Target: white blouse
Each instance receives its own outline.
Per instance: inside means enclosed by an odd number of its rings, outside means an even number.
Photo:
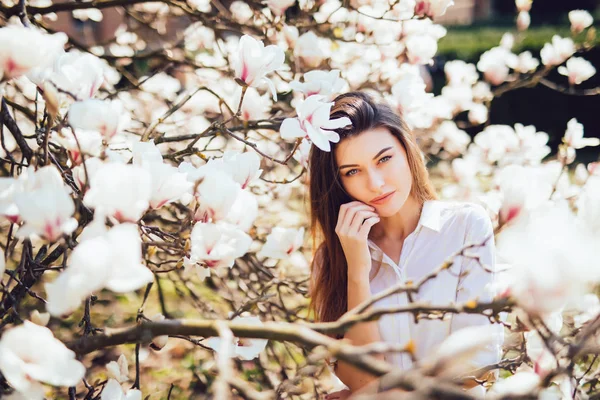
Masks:
[[[405,239],[398,264],[369,239],[369,246],[373,262],[370,286],[372,295],[399,283],[409,280],[415,284],[468,244],[480,244],[490,237],[484,246],[478,246],[465,250],[465,254],[478,256],[485,269],[472,257],[455,256],[453,265],[425,284],[414,297],[415,301],[426,302],[435,305],[461,304],[469,300],[490,301],[494,296],[492,283],[495,274],[487,271],[495,271],[495,249],[492,224],[486,211],[479,205],[468,203],[455,203],[434,200],[425,202],[417,228]],[[436,347],[451,333],[466,326],[489,324],[488,319],[481,315],[449,314],[442,320],[420,319],[417,323],[411,313],[384,314],[378,321],[382,341],[404,345],[411,339],[415,346],[415,359],[420,360],[435,351]],[[499,362],[503,338],[501,325],[497,325],[498,333],[495,345],[480,353],[475,361],[480,366]],[[405,305],[409,303],[405,293],[389,296],[375,303],[372,308]],[[403,369],[411,368],[412,363],[410,356],[402,353],[391,353],[384,356],[387,361]]]

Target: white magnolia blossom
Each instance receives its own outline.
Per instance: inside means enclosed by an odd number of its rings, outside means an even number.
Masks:
[[[262,172],[260,165],[261,160],[257,153],[252,151],[240,153],[233,151],[226,151],[221,159],[209,161],[208,165],[214,163],[214,165],[229,173],[235,182],[237,182],[244,189],[261,176]]]
[[[532,2],[534,0],[515,0],[515,4],[519,12],[528,12],[531,10]]]
[[[299,36],[295,44],[294,53],[295,56],[303,60],[309,68],[317,68],[327,56],[321,48],[319,37],[311,30]]]
[[[85,204],[100,211],[104,214],[113,217],[119,222],[137,222],[148,208],[152,197],[152,177],[148,171],[140,166],[115,163],[106,163],[100,167],[90,179],[90,188],[83,199]]]
[[[97,57],[89,53],[83,53],[76,51],[71,51],[65,53],[56,59],[49,80],[60,89],[73,94],[80,100],[88,99],[94,96],[104,81],[104,69],[103,62]]]
[[[105,288],[118,293],[124,293],[138,289],[152,281],[154,277],[151,271],[142,263],[141,240],[135,224],[120,224],[106,232],[102,217],[92,223],[82,235],[81,243],[74,249],[69,259],[67,267],[55,281],[45,284],[48,302],[46,306],[49,313],[54,316],[59,316],[71,313],[79,307],[82,301],[96,291]]]
[[[119,101],[106,101],[94,99],[87,100],[73,103],[70,108],[68,113],[69,123],[72,128],[98,132],[102,134],[103,138],[108,141],[116,135],[125,123],[127,118],[123,111],[123,104]]]
[[[264,46],[263,42],[248,35],[243,35],[239,41],[237,57],[233,62],[235,71],[235,77],[245,83],[246,85],[256,87],[263,83],[267,84],[274,100],[277,101],[277,93],[273,83],[266,75],[283,67],[285,58],[283,50],[275,45]]]
[[[286,118],[281,125],[280,130],[281,137],[285,139],[302,138],[306,137],[310,139],[315,146],[324,151],[331,151],[330,141],[336,143],[340,140],[339,134],[332,130],[341,128],[351,124],[350,118],[345,117],[329,120],[330,112],[333,103],[323,101],[322,96],[314,95],[309,97],[297,106],[296,110],[298,115],[298,118]]]
[[[509,65],[517,65],[517,56],[505,48],[501,47],[495,47],[482,54],[477,65],[478,70],[484,73],[485,79],[493,85],[499,85],[507,80],[509,73]]]
[[[251,360],[259,356],[259,355],[265,348],[269,340],[263,339],[246,339],[234,338],[234,342],[232,344],[234,347],[234,354],[230,354],[236,356],[243,360]],[[231,321],[256,326],[262,325],[262,321],[258,317],[248,316],[237,316]],[[204,340],[204,345],[205,344],[218,353],[221,349],[221,338],[217,337],[212,337]]]
[[[445,14],[448,7],[454,5],[454,0],[417,0],[414,10],[414,14],[418,16],[426,16],[434,19]]]
[[[405,43],[408,59],[413,64],[431,64],[438,48],[437,39],[431,36],[424,34],[413,34],[415,35],[410,35],[405,39]]]
[[[565,203],[544,204],[529,212],[526,218],[520,218],[500,233],[497,239],[498,256],[513,266],[509,272],[508,292],[522,308],[535,315],[549,315],[585,293],[600,279],[600,272],[596,269],[597,262],[592,250],[593,239],[576,222],[576,218]],[[562,229],[555,229],[558,225]]]
[[[580,123],[574,117],[568,121],[567,128],[564,137],[564,142],[570,147],[575,149],[579,149],[590,146],[596,146],[600,145],[600,139],[596,138],[584,138],[584,126]]]
[[[27,190],[20,191],[14,194],[14,200],[17,207],[20,219],[25,223],[16,234],[21,237],[28,237],[32,235],[37,235],[51,242],[58,240],[64,234],[71,234],[77,227],[79,222],[73,217],[75,206],[70,191],[64,183],[60,174],[54,165],[41,168],[35,173],[30,182],[34,186]]]
[[[571,30],[576,34],[580,33],[584,30],[589,27],[593,24],[593,17],[588,11],[584,10],[571,10],[568,15],[571,25]]]
[[[11,386],[26,398],[32,400],[42,400],[44,396],[44,388],[42,383],[58,386],[76,386],[85,375],[85,367],[75,357],[75,353],[58,340],[48,328],[37,325],[26,320],[23,324],[6,330],[0,339],[0,371]]]
[[[164,162],[160,151],[152,140],[149,142],[138,142],[133,145],[133,161],[134,165],[138,165],[147,170],[151,178],[151,190],[150,207],[154,209],[159,208],[168,203],[178,200],[187,193],[191,193],[192,183],[188,181],[186,174],[179,171],[177,167],[168,164]]]
[[[252,9],[245,1],[235,0],[237,1],[232,2],[230,6],[230,10],[234,19],[238,22],[242,24],[248,23],[249,20],[253,17],[254,13]]]
[[[251,229],[258,214],[258,203],[255,195],[249,191],[244,190],[239,193],[228,214],[225,221],[237,226],[246,233]]]
[[[207,267],[214,268],[223,266],[231,268],[237,258],[241,257],[248,252],[252,239],[244,232],[236,226],[225,222],[209,223],[199,222],[195,224],[191,234],[191,250],[189,262],[197,264],[201,263]]]
[[[476,135],[473,142],[484,152],[484,156],[487,161],[491,163],[499,162],[504,159],[507,153],[513,152],[518,150],[520,144],[513,128],[505,125],[488,125],[485,129]]]
[[[528,29],[531,23],[531,18],[529,12],[525,11],[520,11],[517,17],[516,24],[518,30],[520,31],[524,31]]]
[[[580,84],[595,75],[596,70],[592,64],[588,61],[580,57],[572,57],[566,62],[566,66],[560,66],[557,71],[562,75],[567,76],[571,85],[575,85]]]
[[[512,50],[513,46],[514,48],[515,39],[513,34],[509,32],[507,32],[503,34],[503,35],[500,42],[500,47],[502,47],[508,50]]]
[[[490,390],[490,392],[486,399],[489,397],[490,399],[501,398],[504,396],[519,396],[529,394],[535,391],[539,386],[541,382],[540,376],[534,372],[530,371],[522,371],[508,377],[495,383]]]
[[[31,313],[30,318],[31,322],[41,326],[47,326],[48,323],[50,319],[50,314],[46,312],[42,313],[41,313],[37,310],[35,310]]]
[[[69,152],[71,162],[75,165],[82,163],[84,156],[100,157],[103,147],[103,137],[98,131],[78,131],[76,136],[71,128],[65,127],[52,136],[52,140],[66,148]]]
[[[433,94],[425,92],[426,86],[416,67],[413,69],[403,68],[406,72],[399,81],[394,84],[391,89],[391,101],[405,117],[407,123],[412,127],[420,126],[419,120],[421,116],[419,113],[432,98]]]
[[[112,361],[105,365],[108,372],[108,376],[114,379],[120,383],[125,382],[129,380],[129,376],[128,365],[127,359],[124,354],[121,354],[117,361]]]
[[[282,16],[288,8],[294,4],[296,0],[265,0],[266,5],[267,5],[273,14],[277,16]]]
[[[600,199],[600,177],[594,176],[593,175],[588,178],[586,183],[577,201],[578,209],[578,218],[581,225],[593,235],[600,235],[600,208],[598,206]]]
[[[267,237],[264,245],[261,250],[257,255],[259,257],[266,257],[278,259],[285,259],[302,246],[304,237],[304,228],[299,229],[275,227]]]
[[[479,125],[483,124],[488,121],[489,115],[489,111],[487,107],[483,104],[473,103],[470,108],[468,115],[469,122],[475,125]]]
[[[304,73],[304,80],[301,84],[299,81],[294,81],[290,82],[290,87],[294,90],[303,93],[307,97],[314,95],[321,95],[328,99],[331,99],[342,90],[346,83],[344,79],[340,78],[340,70],[334,69],[330,71],[315,70]]]
[[[575,328],[580,328],[597,317],[600,313],[600,300],[597,295],[593,293],[589,293],[582,296],[574,301],[570,305],[569,311],[574,311],[578,313],[573,316],[573,320]]]
[[[130,389],[125,392],[119,383],[114,379],[109,379],[102,392],[101,396],[101,400],[142,400],[142,392],[137,389]]]
[[[546,43],[543,47],[540,53],[543,65],[550,66],[559,65],[561,64],[575,53],[576,49],[573,40],[569,38],[562,38],[555,34],[552,39],[552,43]]]
[[[469,143],[471,142],[471,137],[464,131],[458,128],[454,121],[443,121],[439,126],[432,136],[433,140],[441,146],[449,155],[457,156],[465,152]]]
[[[248,87],[244,96],[241,108],[241,120],[246,121],[264,119],[268,117],[268,113],[271,108],[272,104],[270,97],[266,96],[261,96],[255,88]],[[239,104],[239,100],[242,92],[239,88],[234,104]]]
[[[43,68],[52,63],[55,58],[61,53],[68,39],[66,34],[62,33],[63,32],[50,35],[34,27],[29,28],[17,26],[0,27],[0,82],[4,80],[10,80],[26,74],[36,68]]]
[[[531,52],[527,51],[519,54],[517,58],[510,58],[507,65],[511,68],[520,73],[527,73],[535,71],[539,65],[539,60],[538,60],[532,56]]]
[[[458,86],[466,84],[467,85],[473,85],[478,81],[479,77],[475,64],[467,63],[461,60],[453,60],[445,63],[444,67],[444,71],[449,85]]]

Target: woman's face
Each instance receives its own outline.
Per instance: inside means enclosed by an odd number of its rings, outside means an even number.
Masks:
[[[335,159],[339,175],[344,188],[354,199],[373,206],[381,217],[388,217],[397,213],[404,204],[410,193],[412,185],[412,176],[404,148],[398,139],[386,128],[380,127],[362,132],[358,135],[343,140],[335,148]],[[378,200],[382,196],[390,194],[385,198]]]

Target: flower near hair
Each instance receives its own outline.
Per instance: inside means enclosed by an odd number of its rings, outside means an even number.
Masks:
[[[316,70],[310,71],[304,74],[304,80],[302,83],[297,80],[290,82],[290,86],[293,90],[304,93],[305,97],[308,97],[312,95],[322,95],[327,99],[340,92],[346,83],[344,79],[340,78],[340,70],[335,69],[330,71]]]
[[[241,257],[247,253],[252,242],[251,237],[234,225],[225,222],[209,223],[199,222],[195,224],[191,234],[191,250],[189,260],[192,263],[201,263],[210,268],[214,268],[224,266],[231,268],[235,259]]]
[[[68,39],[66,34],[62,33],[58,33],[50,35],[36,28],[30,28],[15,26],[6,27],[0,28],[0,81],[13,79],[25,74],[38,67],[42,68],[52,62],[63,50],[64,46]]]
[[[139,289],[153,280],[153,273],[142,263],[141,240],[136,226],[132,224],[120,224],[107,231],[102,217],[90,224],[82,235],[81,243],[75,247],[69,260],[67,268],[53,282],[45,284],[48,302],[46,306],[49,313],[54,316],[59,316],[71,313],[79,307],[85,298],[89,297],[93,292],[106,288],[114,292],[123,293]]]
[[[38,235],[51,242],[58,240],[64,234],[71,234],[77,227],[79,222],[73,217],[75,206],[69,190],[65,185],[58,170],[53,166],[47,166],[33,173],[30,180],[14,194],[14,200],[18,210],[19,218],[25,222],[16,235],[20,237],[28,237],[32,235]]]
[[[351,125],[351,120],[347,117],[343,117],[332,120],[329,119],[330,112],[333,102],[324,102],[322,96],[314,95],[309,97],[298,105],[296,109],[298,117],[294,118],[286,118],[283,122],[280,129],[280,134],[283,139],[303,138],[306,137],[311,140],[313,144],[323,151],[331,151],[331,147],[330,142],[338,143],[340,139],[339,134],[331,130]]]
[[[152,193],[152,178],[149,172],[140,166],[117,163],[106,163],[100,167],[90,179],[90,188],[84,198],[84,203],[90,207],[100,210],[104,214],[114,218],[119,222],[137,222],[148,208]]]
[[[299,249],[302,245],[304,237],[304,228],[299,229],[275,227],[267,237],[265,245],[257,255],[259,257],[266,257],[278,259],[283,259],[287,258],[295,251]]]
[[[273,83],[270,79],[266,78],[266,74],[281,69],[284,64],[285,58],[283,50],[275,45],[264,46],[263,42],[248,35],[243,35],[239,42],[237,56],[234,61],[235,77],[244,83],[249,86],[256,87],[263,83],[267,84],[274,100],[277,101],[277,95],[275,87]]]
[[[0,371],[11,386],[26,398],[32,400],[42,400],[44,396],[44,388],[41,382],[56,386],[76,386],[84,376],[85,368],[82,363],[76,360],[75,353],[58,340],[48,328],[37,325],[26,320],[23,324],[6,330],[0,339]]]
[[[102,392],[100,399],[103,400],[142,400],[142,392],[137,389],[130,389],[125,392],[119,383],[114,379],[109,379]]]
[[[569,38],[562,38],[555,34],[552,38],[552,43],[546,43],[540,52],[542,63],[547,66],[552,66],[561,64],[575,53],[576,49],[573,40]]]
[[[561,75],[568,76],[569,84],[574,85],[580,84],[595,75],[596,70],[592,64],[588,61],[580,57],[572,57],[566,62],[566,66],[559,66],[558,71]]]
[[[109,140],[117,134],[122,125],[125,121],[125,117],[122,111],[124,107],[120,101],[107,101],[94,99],[87,100],[73,103],[70,108],[68,114],[68,121],[72,128],[100,132],[105,140]]]
[[[257,357],[265,348],[268,341],[267,339],[255,339],[239,338],[235,337],[233,342],[234,350],[234,355],[244,360],[251,360]],[[250,316],[238,316],[231,321],[254,326],[261,326],[263,323],[258,317]],[[210,337],[203,342],[205,344],[216,352],[220,351],[221,347],[221,337]]]
[[[417,0],[414,11],[415,15],[420,16],[426,16],[434,19],[445,14],[448,7],[454,5],[454,0]]]
[[[179,200],[185,194],[191,192],[192,187],[192,183],[188,181],[186,174],[179,171],[177,167],[165,163],[159,150],[152,140],[149,142],[138,142],[133,145],[133,163],[142,167],[148,172],[151,178],[151,196],[149,204],[151,208],[156,209],[161,207],[166,204]]]
[[[569,12],[568,16],[571,24],[571,28],[572,32],[576,34],[581,33],[585,29],[589,27],[593,24],[593,17],[588,11],[584,10],[573,10]]]

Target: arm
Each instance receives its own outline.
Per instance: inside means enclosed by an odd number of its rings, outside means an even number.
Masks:
[[[466,250],[464,254],[475,257],[463,257],[456,297],[456,304],[462,304],[471,300],[482,302],[492,301],[494,297],[493,284],[495,277],[495,244],[492,224],[486,211],[481,206],[475,206],[467,217],[467,227],[464,244],[481,244],[488,239],[484,246],[479,246]],[[474,361],[475,367],[481,367],[496,363],[501,359],[501,348],[503,341],[503,326],[495,323],[495,342],[484,351],[480,351]],[[483,315],[471,314],[455,314],[452,319],[451,326],[451,333],[469,326],[490,324],[489,319]],[[485,374],[482,379],[494,379],[497,372]],[[472,381],[464,383],[466,387],[474,387],[477,383]]]

